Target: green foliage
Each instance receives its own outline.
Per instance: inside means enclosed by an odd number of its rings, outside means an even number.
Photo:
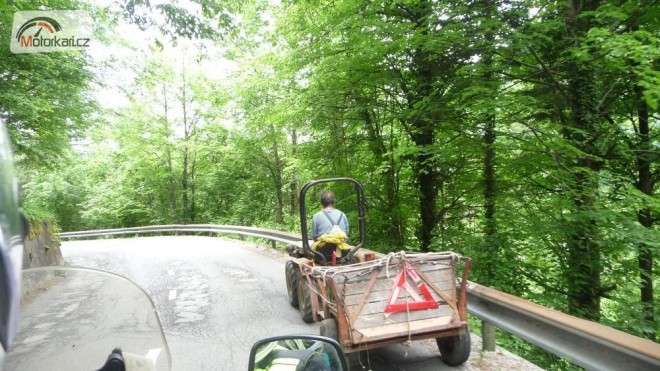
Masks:
[[[241,8],[240,2],[221,2],[206,0],[195,0],[182,4],[177,1],[154,4],[147,0],[120,0],[114,5],[120,8],[120,14],[128,21],[139,26],[141,30],[157,29],[163,35],[175,42],[180,39],[217,39],[231,32],[237,26],[232,18],[233,13]]]
[[[81,136],[85,129],[92,124],[96,103],[89,93],[94,78],[88,56],[79,51],[49,53],[11,54],[8,41],[0,44],[0,83],[4,87],[0,92],[0,117],[7,125],[18,160],[28,167],[51,165],[57,162],[67,148],[70,139]],[[5,35],[11,34],[14,11],[18,8],[8,7],[0,11],[0,31]],[[61,0],[49,2],[44,9],[81,9],[82,2]],[[20,9],[26,10],[35,8],[40,2],[20,2]]]
[[[65,230],[170,223],[211,223],[249,225],[299,232],[299,190],[308,180],[349,175],[363,182],[367,193],[368,247],[383,252],[403,250],[452,250],[472,257],[471,279],[555,309],[587,317],[640,336],[660,332],[657,305],[639,294],[651,282],[657,293],[660,246],[658,186],[658,108],[660,101],[658,6],[645,1],[593,1],[574,18],[567,2],[521,1],[514,8],[501,1],[417,1],[365,2],[343,0],[315,2],[284,2],[274,9],[254,1],[235,8],[208,8],[215,15],[241,10],[243,27],[220,44],[240,67],[236,73],[218,81],[203,76],[199,54],[184,42],[177,51],[185,60],[168,60],[165,53],[152,50],[130,91],[130,105],[115,112],[102,112],[109,125],[89,131],[90,140],[82,154],[59,151],[64,158],[46,172],[26,169],[28,208],[56,217]],[[571,369],[570,364],[502,333],[497,342],[548,369]],[[330,184],[353,226],[357,226],[354,196],[350,189]],[[195,27],[195,21],[182,16],[183,33],[199,36],[213,31]],[[315,190],[306,202],[310,216],[318,208]],[[640,264],[640,257],[649,256],[654,273]],[[35,107],[16,106],[17,110],[42,115]],[[141,2],[127,3],[136,5],[135,17],[146,10]],[[51,151],[48,144],[33,145],[34,151]]]
[[[27,180],[23,182],[23,195],[26,201],[23,206],[27,214],[36,220],[57,221],[59,226],[64,230],[79,230],[88,226],[81,214],[80,206],[87,196],[87,188],[84,169],[72,153],[68,153],[66,160],[59,163],[57,167],[48,171],[36,170],[27,170],[23,172],[26,176]]]

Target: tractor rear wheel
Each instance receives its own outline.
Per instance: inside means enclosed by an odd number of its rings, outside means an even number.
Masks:
[[[450,366],[457,366],[462,364],[468,360],[471,349],[471,339],[468,325],[462,334],[448,337],[437,338],[436,341],[440,352],[444,362],[445,363]]]
[[[285,264],[285,273],[287,290],[288,296],[288,300],[291,306],[295,308],[299,308],[298,297],[298,283],[300,274],[298,267],[292,260],[288,260]]]
[[[304,322],[309,323],[313,322],[313,317],[310,290],[309,286],[307,285],[307,281],[306,277],[302,276],[298,276],[298,288],[297,293],[298,301],[298,305],[302,318]]]

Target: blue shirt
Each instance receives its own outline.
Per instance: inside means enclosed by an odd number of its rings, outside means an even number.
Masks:
[[[349,226],[347,217],[342,211],[332,208],[328,208],[320,211],[315,214],[312,219],[311,228],[312,239],[316,240],[319,236],[330,233],[333,225],[327,216],[344,231],[348,236],[349,230]]]

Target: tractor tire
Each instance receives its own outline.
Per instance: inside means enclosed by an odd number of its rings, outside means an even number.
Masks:
[[[310,291],[310,288],[308,287],[306,278],[302,276],[298,276],[298,291],[297,289],[298,304],[302,319],[306,323],[313,323],[313,317]]]
[[[326,337],[330,338],[336,341],[339,341],[338,334],[338,325],[337,321],[333,318],[329,318],[322,321],[320,327],[320,335]]]
[[[297,266],[292,260],[288,260],[285,264],[285,273],[287,290],[288,296],[288,300],[291,306],[295,308],[299,308],[298,295],[298,283],[300,274]]]
[[[445,363],[450,366],[457,366],[462,364],[467,361],[470,355],[471,347],[471,339],[468,325],[462,334],[448,337],[438,338],[436,340],[438,347],[444,362]]]

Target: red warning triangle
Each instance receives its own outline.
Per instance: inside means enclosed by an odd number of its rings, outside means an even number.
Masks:
[[[433,309],[439,307],[438,303],[435,301],[425,283],[419,277],[410,263],[406,261],[404,266],[399,273],[396,279],[396,284],[393,289],[392,293],[385,308],[385,313],[392,313],[409,310]],[[401,289],[405,289],[408,293],[415,301],[414,302],[396,303]],[[424,298],[420,296],[418,292],[407,280],[409,276],[413,282],[417,284],[417,288]]]

